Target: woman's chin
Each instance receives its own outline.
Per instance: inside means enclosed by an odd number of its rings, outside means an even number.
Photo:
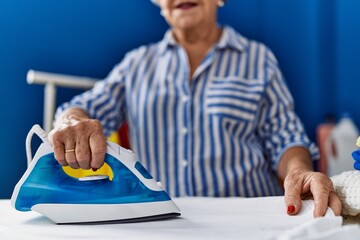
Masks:
[[[198,28],[201,25],[192,19],[181,19],[180,21],[176,22],[172,27],[182,31],[187,31]]]

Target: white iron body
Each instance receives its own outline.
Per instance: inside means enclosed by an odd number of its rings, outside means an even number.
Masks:
[[[142,221],[149,219],[154,219],[166,217],[176,216],[180,215],[180,210],[173,201],[170,200],[165,202],[140,203],[132,204],[56,204],[38,204],[31,208],[32,210],[40,213],[58,224],[92,223],[102,223],[119,222]]]
[[[119,221],[135,220],[145,220],[153,218],[151,217],[159,218],[167,216],[176,216],[180,215],[180,210],[170,198],[168,200],[128,203],[89,203],[82,204],[76,202],[72,204],[66,203],[40,203],[32,206],[31,210],[36,211],[44,215],[56,223],[60,224],[77,223],[89,223]],[[28,178],[36,166],[39,160],[44,156],[53,153],[53,149],[47,141],[46,134],[38,125],[35,125],[28,135],[27,144],[27,150],[29,166],[25,173],[15,187],[11,200],[12,207],[16,208],[16,204],[21,188]],[[145,187],[154,192],[165,192],[153,178],[146,178],[135,166],[137,162],[135,155],[129,150],[125,149],[114,143],[108,142],[107,153],[119,161],[128,168]],[[31,155],[30,144],[33,133],[36,133],[43,141],[31,162]]]

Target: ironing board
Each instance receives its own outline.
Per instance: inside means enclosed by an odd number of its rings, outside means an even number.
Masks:
[[[298,216],[287,216],[284,203],[282,197],[270,197],[266,198],[173,198],[182,211],[182,216],[174,219],[136,223],[92,225],[57,225],[36,212],[18,212],[11,207],[9,200],[0,200],[0,239],[23,240],[35,239],[39,240],[64,239],[85,239],[89,240],[104,239],[182,239],[204,239],[208,240],[215,239],[274,239],[285,231],[312,220],[313,202],[304,202],[303,209]]]

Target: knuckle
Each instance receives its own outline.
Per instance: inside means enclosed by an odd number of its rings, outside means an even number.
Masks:
[[[77,158],[77,162],[80,164],[85,164],[89,161],[89,157],[88,159],[87,157],[82,155],[83,156],[78,156]]]
[[[97,120],[94,120],[94,119],[90,121],[92,129],[96,132],[102,132],[102,127],[101,123]]]
[[[293,194],[295,192],[301,192],[302,185],[300,181],[295,181],[289,180],[291,181],[288,181],[284,183],[285,193],[287,192],[289,194]]]
[[[73,165],[77,165],[77,160],[74,158],[66,158],[66,163],[67,161],[68,165],[73,166]]]
[[[94,119],[88,119],[78,122],[76,125],[72,126],[74,128],[74,132],[77,134],[84,135],[84,134],[90,136],[94,134],[98,134],[103,132],[101,123],[98,120]]]
[[[81,166],[88,166],[89,164],[89,158],[86,156],[79,156],[77,159],[78,164]]]
[[[61,166],[66,166],[67,164],[68,163],[64,160],[66,159],[56,159]]]
[[[328,189],[324,188],[323,188],[319,190],[319,195],[324,196],[328,196],[329,194],[329,193]]]
[[[290,191],[286,189],[285,188],[285,192],[284,195],[288,197],[294,197],[298,195],[294,192],[296,191]]]
[[[82,133],[86,131],[87,131],[88,127],[89,129],[87,122],[88,121],[82,121],[80,122],[75,125],[76,131]]]
[[[68,163],[69,166],[74,169],[79,169],[79,168],[78,164],[73,164],[75,163],[72,164]]]
[[[64,156],[62,155],[56,154],[55,152],[55,159],[60,163],[65,163],[66,161]]]
[[[55,131],[50,135],[53,142],[53,143],[57,144],[56,143],[62,139],[62,135],[63,135],[61,131]]]
[[[328,192],[332,190],[333,189],[333,185],[331,179],[326,176],[323,174],[319,173],[313,178],[314,184],[315,184],[319,186],[319,188],[321,188],[323,192]]]
[[[101,145],[93,147],[92,149],[92,153],[96,155],[101,155],[106,153],[106,145],[102,145],[101,143]]]
[[[101,138],[103,137],[99,138],[96,138],[96,143],[91,146],[91,150],[92,154],[100,155],[104,155],[105,154],[107,150],[107,146],[105,138]],[[95,136],[92,137],[94,137],[93,140],[95,140]]]
[[[56,140],[56,141],[53,142],[53,146],[56,153],[56,151],[61,151],[62,147],[62,143],[61,142]]]
[[[70,161],[68,160],[66,161],[68,165],[72,168],[77,169],[78,167],[78,165],[76,161]]]
[[[73,128],[74,127],[71,126],[67,127],[58,131],[55,133],[54,134],[54,140],[56,140],[64,142],[71,138],[73,134],[74,130],[73,132]]]
[[[80,168],[85,169],[90,169],[90,165],[88,161],[83,161],[85,162],[79,162],[79,164]]]
[[[65,156],[64,156],[65,154],[63,152],[62,148],[61,148],[58,146],[54,146],[54,155],[56,160],[64,160]]]
[[[77,147],[76,145],[76,155],[78,159],[80,158],[84,158],[88,157],[89,154],[88,153],[89,151],[87,146],[85,145],[83,145],[85,140],[81,141],[80,141],[76,143]]]
[[[285,198],[289,200],[290,200],[299,199],[297,198],[301,197],[296,194],[292,192],[285,192]]]
[[[65,132],[66,136],[70,136],[76,134],[74,135],[78,134],[79,131],[80,133],[82,132],[78,130],[78,126],[70,126],[64,129],[64,134]]]
[[[296,181],[294,181],[294,179],[290,176],[288,177],[286,177],[284,183],[284,187],[287,188],[293,186]]]
[[[292,185],[295,185],[297,183],[302,182],[302,180],[303,176],[300,174],[295,173],[293,174],[289,174],[285,179],[285,183]]]

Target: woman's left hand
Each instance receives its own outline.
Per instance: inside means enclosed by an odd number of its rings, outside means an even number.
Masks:
[[[313,198],[315,206],[314,213],[314,217],[319,217],[324,216],[329,206],[337,216],[341,214],[342,206],[341,202],[335,193],[332,182],[329,177],[324,174],[307,170],[297,170],[289,173],[284,180],[285,196],[285,201],[287,208],[288,214],[292,215],[296,215],[300,211],[301,207],[301,200],[311,198]]]

